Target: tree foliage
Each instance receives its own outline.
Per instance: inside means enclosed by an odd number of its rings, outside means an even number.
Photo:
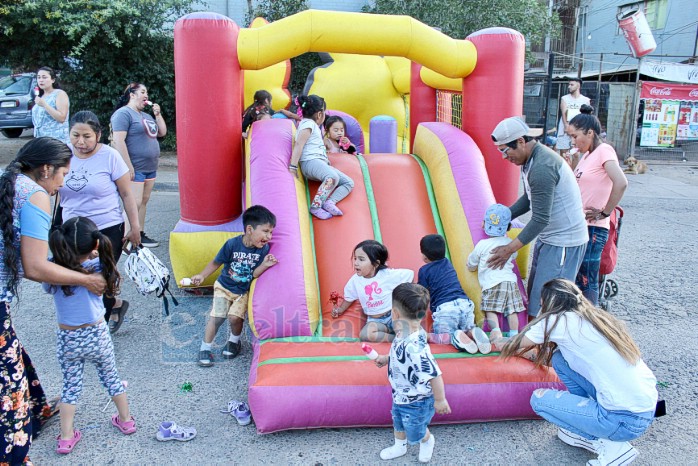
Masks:
[[[71,100],[71,113],[88,109],[97,113],[103,125],[107,126],[116,101],[131,80],[141,82],[147,86],[152,100],[160,104],[169,127],[174,133],[174,80],[173,25],[177,18],[191,11],[192,0],[44,0],[3,0],[0,10],[0,39],[3,45],[0,55],[14,71],[34,71],[42,66],[50,66],[59,72],[61,85],[68,93]]]
[[[307,0],[259,0],[254,2],[248,0],[248,11],[246,17],[246,26],[250,24],[253,19],[257,17],[262,17],[271,22],[276,21],[308,9],[309,5]],[[301,93],[304,87],[309,72],[314,68],[321,65],[322,63],[317,53],[307,53],[291,59],[292,69],[289,85],[290,91],[295,94]]]
[[[372,5],[364,7],[364,12],[386,14],[407,15],[433,27],[437,27],[445,34],[456,39],[462,39],[473,32],[490,27],[508,27],[519,31],[524,35],[528,43],[541,43],[547,34],[556,35],[560,24],[557,13],[548,14],[547,2],[536,0],[489,0],[477,1],[449,0],[375,0]]]

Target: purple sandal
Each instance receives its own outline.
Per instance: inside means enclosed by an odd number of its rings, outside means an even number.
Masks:
[[[178,426],[175,422],[167,421],[160,424],[156,437],[158,441],[168,441],[172,440],[183,441],[188,441],[193,439],[197,434],[196,429],[192,427]]]

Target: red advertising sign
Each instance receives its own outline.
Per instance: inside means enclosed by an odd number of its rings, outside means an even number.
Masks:
[[[690,85],[659,82],[642,82],[641,99],[644,105],[641,120],[640,146],[647,147],[673,147],[682,141],[698,141],[698,85]]]
[[[640,99],[649,99],[672,100],[688,101],[693,100],[698,101],[698,85],[687,85],[659,82],[643,82]]]

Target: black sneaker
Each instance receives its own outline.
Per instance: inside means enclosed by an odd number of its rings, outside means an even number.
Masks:
[[[198,365],[202,367],[209,367],[213,366],[213,353],[209,350],[200,350],[199,353]]]
[[[239,355],[241,351],[241,340],[236,343],[228,341],[222,352],[223,357],[226,359],[232,359]]]
[[[146,236],[146,235],[142,230],[141,235],[141,243],[144,247],[153,248],[158,247],[160,243],[156,241]]]

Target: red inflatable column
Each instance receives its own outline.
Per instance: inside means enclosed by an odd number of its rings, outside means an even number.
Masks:
[[[410,152],[412,152],[416,131],[419,124],[425,122],[431,122],[436,120],[436,90],[423,83],[420,76],[420,71],[422,67],[419,63],[411,62],[410,103],[409,113],[410,135]]]
[[[199,225],[218,225],[232,220],[241,214],[242,207],[242,153],[241,149],[242,77],[237,54],[237,41],[239,27],[227,17],[213,13],[194,13],[182,17],[176,22],[174,31],[178,169],[182,220]]]
[[[510,205],[518,198],[519,176],[519,168],[502,158],[501,154],[491,140],[491,133],[499,122],[507,117],[523,115],[523,92],[525,49],[525,41],[523,35],[514,30],[505,28],[488,28],[472,34],[466,38],[473,42],[477,50],[477,64],[473,73],[463,80],[463,130],[473,138],[482,151],[491,185],[497,202]]]

